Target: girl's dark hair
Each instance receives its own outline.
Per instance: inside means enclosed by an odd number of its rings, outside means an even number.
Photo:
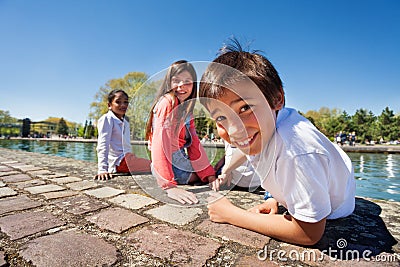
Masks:
[[[149,119],[146,126],[146,140],[148,140],[150,136],[152,129],[153,115],[153,111],[159,100],[166,95],[169,94],[173,96],[172,106],[175,106],[175,101],[179,101],[177,97],[174,94],[173,88],[171,86],[172,77],[181,73],[185,71],[189,72],[191,76],[193,81],[193,85],[191,95],[183,102],[185,103],[180,103],[175,114],[176,118],[180,118],[181,122],[184,122],[186,118],[192,114],[195,105],[195,101],[186,101],[188,100],[196,98],[197,90],[197,75],[193,65],[185,60],[180,60],[171,64],[167,71],[154,102],[150,110],[149,115]],[[179,127],[179,123],[175,126]]]
[[[111,104],[114,99],[115,98],[117,93],[123,93],[129,100],[129,96],[128,95],[124,90],[120,89],[115,89],[111,91],[108,95],[108,103]]]
[[[284,94],[282,82],[277,71],[269,60],[258,51],[247,52],[243,50],[237,39],[231,39],[232,44],[226,45],[221,48],[219,56],[208,66],[201,79],[199,91],[199,97],[204,98],[218,98],[223,95],[228,85],[245,79],[247,76],[256,84],[267,100],[271,108],[275,108],[278,103],[284,98]]]

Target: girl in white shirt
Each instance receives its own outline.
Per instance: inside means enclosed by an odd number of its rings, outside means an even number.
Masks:
[[[125,91],[118,89],[110,92],[108,96],[108,105],[109,111],[100,118],[98,122],[98,142],[97,146],[98,166],[98,173],[94,179],[105,180],[112,178],[112,173],[151,173],[150,160],[136,157],[132,152],[130,141],[130,130],[129,121],[125,114],[129,104],[129,97]]]

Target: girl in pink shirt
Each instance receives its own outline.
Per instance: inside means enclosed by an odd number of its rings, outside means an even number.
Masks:
[[[178,184],[190,184],[198,182],[208,183],[215,180],[215,173],[213,168],[210,164],[205,151],[201,145],[195,129],[193,114],[192,114],[195,102],[197,83],[197,76],[193,66],[185,60],[181,60],[172,64],[169,68],[160,88],[154,104],[150,112],[150,118],[147,125],[146,134],[146,139],[149,140],[149,149],[151,150],[152,164],[152,171],[159,185],[166,190],[168,197],[176,200],[183,204],[187,203],[191,204],[199,202],[193,193],[177,187]]]

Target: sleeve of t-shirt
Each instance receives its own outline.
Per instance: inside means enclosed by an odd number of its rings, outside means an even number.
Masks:
[[[291,160],[286,169],[286,175],[278,178],[282,185],[283,195],[285,199],[288,211],[293,217],[300,221],[312,223],[318,222],[328,216],[331,211],[331,206],[329,194],[329,160],[325,155],[314,153],[310,153],[308,154],[300,155]]]
[[[172,104],[167,97],[163,97],[157,105],[156,111],[153,115],[155,120],[154,120],[152,141],[151,154],[153,167],[157,175],[157,181],[160,187],[164,189],[176,186],[177,184],[174,178],[172,167],[172,142],[177,139],[171,136],[173,129],[174,125],[170,122],[172,109]]]
[[[102,116],[98,121],[98,140],[97,144],[98,168],[98,173],[103,173],[108,172],[108,159],[110,143],[112,132],[112,120],[109,120],[109,117],[105,116]]]

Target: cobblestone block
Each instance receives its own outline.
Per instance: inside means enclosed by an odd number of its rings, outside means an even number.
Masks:
[[[13,175],[18,174],[20,174],[20,172],[16,171],[12,170],[14,171],[0,172],[0,180],[1,178],[1,177]]]
[[[102,187],[95,189],[84,191],[85,194],[93,196],[99,198],[105,198],[114,197],[121,194],[125,192],[124,190],[117,189],[110,187],[105,186],[107,187]]]
[[[0,217],[0,225],[1,231],[8,235],[12,241],[24,237],[46,230],[63,225],[65,224],[56,217],[50,213],[42,211],[38,212],[27,212],[21,213]]]
[[[5,259],[5,255],[3,251],[0,251],[0,267],[3,267],[7,265],[7,263]]]
[[[40,194],[43,196],[47,199],[54,199],[68,197],[73,196],[79,194],[77,191],[69,190],[65,190],[63,191],[51,192]]]
[[[23,189],[29,187],[37,186],[47,184],[43,181],[38,179],[35,179],[31,180],[17,183],[14,185],[16,185],[18,189]]]
[[[123,194],[108,200],[111,202],[126,208],[135,210],[140,209],[148,205],[152,205],[153,204],[158,203],[158,201],[148,197],[142,195],[136,194]]]
[[[150,215],[160,220],[168,222],[173,224],[180,225],[184,225],[189,223],[195,220],[203,211],[199,208],[180,207],[167,204],[147,211],[145,213]]]
[[[1,177],[1,181],[2,180],[6,183],[16,183],[25,181],[32,180],[32,179],[33,178],[26,174],[19,173],[17,174],[11,175],[9,176],[5,176]]]
[[[247,246],[250,246],[256,248],[263,248],[265,244],[269,242],[270,238],[264,235],[245,229],[228,224],[215,223],[209,220],[205,220],[196,228],[202,231],[206,232],[212,235],[237,242]]]
[[[59,207],[67,211],[68,212],[76,215],[98,210],[109,206],[109,204],[108,204],[96,199],[93,199],[83,195],[79,195],[81,196],[74,196],[66,198],[58,199],[54,200],[54,204]]]
[[[0,166],[0,172],[6,172],[13,171],[13,169],[7,166]]]
[[[6,197],[13,196],[17,195],[18,193],[12,189],[8,187],[1,187],[0,190],[0,198]]]
[[[83,181],[71,183],[66,184],[66,186],[73,190],[80,191],[97,187],[99,185],[96,183],[91,181],[85,180],[83,180]]]
[[[175,229],[165,225],[158,224],[143,228],[129,235],[128,239],[139,251],[168,261],[170,265],[179,266],[205,266],[206,260],[214,256],[220,246],[220,244],[210,239],[187,231]]]
[[[50,171],[45,169],[38,169],[40,170],[26,171],[29,175],[30,175],[34,177],[38,177],[43,175],[50,175],[54,173]]]
[[[12,167],[13,164],[26,165],[24,164],[14,160],[10,160],[6,159],[7,160],[2,160],[0,163],[3,164],[7,165],[11,167]]]
[[[97,225],[99,228],[108,230],[117,233],[121,233],[130,228],[144,223],[149,221],[149,219],[122,208],[113,208],[111,209],[103,210],[96,214],[91,216],[86,217],[87,220]]]
[[[55,178],[64,177],[68,175],[64,173],[53,173],[51,174],[40,174],[36,175],[37,177],[41,179],[48,180]]]
[[[38,202],[30,199],[30,198],[25,195],[20,195],[20,196],[4,198],[5,199],[0,199],[0,215],[5,214],[9,212],[18,211],[33,208],[40,206],[42,204]]]
[[[65,188],[58,185],[51,184],[47,184],[45,185],[36,186],[32,187],[28,187],[24,189],[32,194],[40,194],[49,192],[60,191],[65,190]]]
[[[268,256],[267,254],[265,257],[267,257],[265,260],[264,257],[263,259],[264,255],[261,255],[260,259],[256,256],[253,257],[249,256],[243,256],[239,257],[237,261],[235,262],[235,266],[240,267],[256,266],[259,267],[276,267],[280,266],[279,264],[268,260]]]
[[[58,184],[63,184],[77,182],[82,181],[82,179],[77,177],[68,176],[66,177],[62,177],[50,179],[50,181],[54,182]]]
[[[15,166],[15,168],[24,172],[28,172],[33,171],[43,170],[43,168],[34,166],[35,165],[18,165],[20,166]]]
[[[27,261],[31,261],[36,267],[46,267],[50,266],[54,267],[77,266],[113,266],[117,261],[117,251],[116,247],[97,237],[71,230],[72,231],[64,231],[51,235],[43,236],[29,242],[22,247],[21,256]]]
[[[0,181],[0,187],[3,187],[7,185],[2,181]]]

